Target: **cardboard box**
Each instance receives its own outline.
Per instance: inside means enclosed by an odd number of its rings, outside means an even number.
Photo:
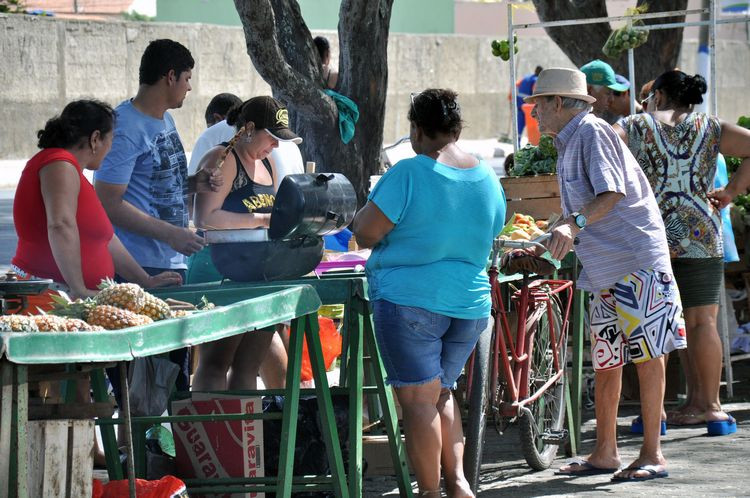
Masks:
[[[366,463],[366,470],[365,474],[369,476],[376,475],[396,476],[388,443],[388,438],[385,434],[376,436],[363,436],[363,459]],[[411,469],[411,464],[407,456],[407,463]],[[402,435],[402,444],[404,444],[404,439]]]
[[[537,219],[548,219],[553,214],[561,214],[561,202],[557,175],[539,175],[535,176],[513,177],[501,177],[501,183],[505,193],[507,202],[506,216],[509,218],[514,212],[529,215]]]
[[[178,422],[172,424],[176,450],[176,460],[177,476],[183,478],[264,477],[263,448],[263,420],[233,420],[216,422]],[[172,402],[172,411],[174,415],[193,415],[255,413],[262,412],[262,401],[260,397],[237,398],[217,397],[210,399],[190,399]],[[247,493],[231,495],[248,498],[263,497],[264,493]]]

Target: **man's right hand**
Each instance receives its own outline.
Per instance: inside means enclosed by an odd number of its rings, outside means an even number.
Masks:
[[[564,222],[557,226],[552,231],[552,238],[545,244],[552,257],[558,260],[562,260],[568,252],[573,249],[574,241],[575,237],[580,230],[570,222]]]
[[[174,227],[170,236],[166,242],[175,250],[187,256],[189,256],[201,250],[206,244],[205,239],[191,230],[187,228]]]

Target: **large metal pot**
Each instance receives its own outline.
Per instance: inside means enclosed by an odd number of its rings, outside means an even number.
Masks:
[[[319,237],[305,237],[291,240],[275,240],[259,242],[248,242],[220,243],[211,245],[211,258],[217,270],[225,277],[235,281],[248,282],[256,282],[291,279],[296,279],[313,271],[322,260],[324,248],[323,239]]]
[[[245,229],[205,231],[205,237],[211,248],[211,258],[217,270],[231,280],[249,282],[295,279],[313,271],[322,260],[324,247],[322,236],[341,232],[352,220],[357,208],[357,198],[353,186],[343,174],[304,174],[286,175],[277,192],[268,230],[256,229]]]
[[[284,178],[277,192],[271,217],[269,232],[269,239],[286,239],[309,235],[319,236],[332,235],[341,231],[353,220],[357,206],[357,197],[353,186],[343,174],[335,173],[325,173],[321,174],[303,174],[289,175]]]

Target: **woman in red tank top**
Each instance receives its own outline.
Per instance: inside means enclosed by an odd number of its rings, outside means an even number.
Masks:
[[[83,176],[83,169],[97,169],[112,145],[114,117],[113,109],[106,104],[91,100],[81,100],[68,103],[60,116],[49,120],[38,134],[40,151],[28,161],[17,186],[13,211],[15,228],[18,235],[18,245],[12,264],[23,278],[35,277],[52,279],[57,284],[54,288],[67,290],[74,297],[93,296],[101,280],[118,274],[129,281],[138,283],[144,287],[155,287],[181,284],[181,278],[176,272],[165,272],[156,276],[149,276],[130,255],[114,233],[113,228],[90,182]],[[43,309],[49,308],[49,294],[31,303]]]

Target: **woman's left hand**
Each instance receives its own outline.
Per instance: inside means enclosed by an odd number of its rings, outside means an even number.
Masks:
[[[733,195],[724,188],[720,188],[708,193],[707,196],[709,200],[714,207],[718,209],[722,209],[731,203],[734,197]]]
[[[182,284],[182,278],[179,273],[171,271],[166,271],[156,275],[148,277],[142,285],[145,288],[153,288],[173,286],[177,286]]]

